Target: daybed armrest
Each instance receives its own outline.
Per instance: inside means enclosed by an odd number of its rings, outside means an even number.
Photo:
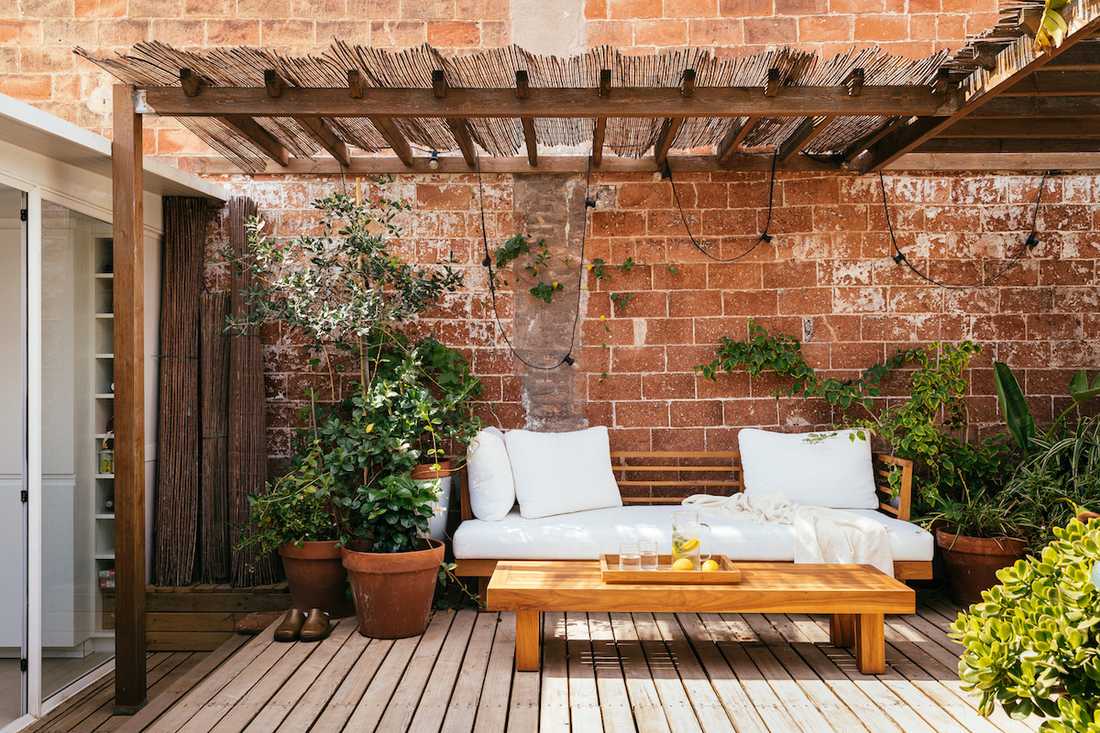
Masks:
[[[880,502],[879,510],[898,519],[908,521],[910,517],[912,500],[912,484],[913,464],[912,460],[901,458],[887,454],[875,454],[876,487]],[[890,482],[890,476],[895,473],[900,473],[898,484],[897,507],[890,503],[893,492]]]
[[[467,464],[464,462],[461,468],[456,471],[454,475],[458,481],[459,487],[460,519],[462,521],[471,520],[475,518],[471,507],[469,490]]]

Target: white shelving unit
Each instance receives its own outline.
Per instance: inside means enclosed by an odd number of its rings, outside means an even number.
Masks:
[[[92,453],[95,464],[93,510],[91,520],[94,524],[93,574],[95,605],[95,636],[113,636],[112,632],[103,626],[104,591],[100,586],[100,572],[115,569],[115,516],[113,507],[114,491],[113,459],[111,464],[112,470],[105,473],[100,463],[100,453],[105,445],[113,452],[114,382],[113,328],[114,324],[113,291],[112,238],[98,237],[94,239],[93,309],[94,317],[91,325],[94,330],[93,383],[94,392],[92,396],[95,420],[94,449]]]

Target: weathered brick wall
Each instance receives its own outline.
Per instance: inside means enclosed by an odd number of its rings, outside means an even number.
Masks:
[[[990,365],[996,357],[1017,368],[1038,417],[1047,419],[1065,403],[1068,378],[1074,369],[1100,365],[1100,298],[1097,263],[1100,253],[1100,176],[1070,175],[1047,179],[1038,220],[1041,244],[993,287],[944,290],[926,285],[892,260],[876,178],[805,174],[779,174],[771,242],[735,264],[711,263],[691,247],[673,204],[669,184],[638,173],[592,177],[598,208],[590,214],[586,256],[618,264],[630,257],[637,263],[627,274],[614,269],[599,283],[589,273],[576,367],[581,408],[589,423],[611,425],[614,445],[639,449],[731,448],[738,428],[750,425],[797,429],[828,425],[833,417],[823,402],[774,398],[775,379],[735,374],[712,382],[693,375],[693,367],[711,358],[720,336],[744,337],[750,316],[772,330],[808,338],[803,350],[812,365],[834,375],[852,375],[903,346],[940,340],[975,339],[985,347],[970,374],[970,414],[976,425],[994,426],[998,420]],[[425,319],[424,329],[467,351],[486,388],[479,413],[489,422],[511,428],[526,425],[531,413],[524,401],[523,374],[495,331],[482,267],[476,181],[469,176],[400,176],[392,186],[414,203],[401,252],[429,262],[453,254],[466,271],[467,287]],[[957,175],[907,174],[885,178],[899,243],[918,267],[950,283],[978,283],[986,272],[997,273],[1022,253],[1039,177],[1029,175]],[[692,230],[728,257],[750,247],[766,220],[767,173],[714,173],[679,175],[677,187]],[[284,451],[307,386],[327,383],[325,375],[308,375],[299,341],[274,329],[266,336],[273,453]],[[279,235],[292,236],[310,217],[306,202],[340,182],[324,178],[250,182],[242,178],[229,183],[254,196]],[[489,237],[493,247],[514,231],[513,182],[510,176],[484,177]],[[512,328],[513,303],[505,292],[500,309],[506,327]],[[613,291],[634,295],[624,309],[612,304]],[[901,394],[896,384],[886,394]]]
[[[853,374],[903,344],[973,338],[987,346],[971,375],[971,414],[979,425],[997,421],[990,365],[995,357],[1018,367],[1040,418],[1059,407],[1072,369],[1100,364],[1100,177],[1074,175],[1049,179],[1039,220],[1042,245],[995,287],[951,290],[928,287],[892,261],[874,177],[780,174],[772,242],[736,264],[708,263],[687,241],[667,184],[645,175],[594,175],[600,207],[589,216],[588,257],[619,263],[631,256],[639,265],[599,283],[588,277],[575,376],[564,391],[543,380],[528,386],[495,331],[482,269],[475,180],[468,176],[400,176],[394,186],[414,204],[401,253],[424,262],[453,253],[466,267],[468,287],[424,320],[423,328],[468,351],[487,392],[478,410],[489,422],[518,427],[535,415],[566,414],[532,402],[568,394],[568,412],[612,427],[616,446],[644,448],[728,448],[741,425],[799,428],[828,424],[831,416],[821,403],[772,398],[773,379],[732,375],[713,383],[695,377],[691,368],[709,358],[720,335],[744,336],[748,316],[775,330],[809,337],[804,350],[812,364],[835,374]],[[748,53],[782,42],[830,52],[873,42],[914,57],[952,46],[994,22],[994,0],[320,0],[6,0],[0,7],[0,90],[96,131],[109,132],[109,78],[69,52],[77,44],[104,52],[152,38],[183,46],[262,44],[293,53],[311,52],[334,36],[377,46],[402,47],[428,42],[449,50],[530,42],[512,29],[543,33],[552,25],[515,24],[512,19],[569,7],[583,8],[581,43],[640,50],[689,44],[714,47],[719,53]],[[912,174],[887,178],[901,245],[936,277],[955,282],[978,282],[983,258],[994,273],[1019,252],[1029,226],[1037,176]],[[752,244],[766,217],[767,174],[719,173],[679,176],[683,203],[694,231],[729,257]],[[273,455],[285,454],[296,412],[309,386],[325,387],[328,376],[308,373],[302,341],[274,327],[265,332]],[[230,187],[252,195],[283,237],[311,223],[308,201],[340,183],[337,179],[224,178]],[[485,177],[490,240],[494,246],[515,230],[513,179],[507,175]],[[170,122],[151,122],[145,152],[170,159],[209,154],[193,137]],[[500,306],[506,327],[512,328],[517,309],[506,294]],[[626,308],[612,306],[611,291],[634,294]],[[215,284],[223,274],[214,266],[209,275]]]

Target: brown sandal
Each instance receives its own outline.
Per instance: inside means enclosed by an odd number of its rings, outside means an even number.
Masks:
[[[328,614],[317,607],[310,610],[306,619],[301,628],[299,639],[303,642],[314,642],[322,640],[328,636],[330,632],[331,626]]]
[[[298,640],[305,620],[305,616],[300,610],[292,608],[288,610],[282,621],[276,629],[274,633],[274,640],[278,642],[293,642]]]

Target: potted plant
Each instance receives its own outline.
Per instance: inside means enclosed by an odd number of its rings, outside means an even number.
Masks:
[[[1047,733],[1084,733],[1095,730],[1100,716],[1100,580],[1100,522],[1094,519],[1085,524],[1073,518],[1066,526],[1053,529],[1055,540],[1039,552],[999,572],[1000,583],[983,594],[983,601],[960,615],[952,625],[951,635],[965,647],[959,663],[959,676],[966,690],[981,693],[979,712],[987,716],[998,703],[1013,717],[1038,716],[1045,719],[1039,729]]]
[[[333,476],[324,466],[319,442],[314,441],[305,453],[296,458],[293,469],[273,482],[267,494],[249,496],[250,526],[244,543],[257,545],[265,554],[277,550],[282,559],[294,608],[305,611],[315,608],[325,610],[333,619],[351,615],[354,610],[346,591],[347,582],[331,506]]]
[[[351,574],[360,633],[391,638],[422,633],[443,558],[443,545],[424,538],[437,492],[412,480],[411,472],[422,456],[418,441],[428,423],[436,432],[445,431],[445,416],[428,409],[435,396],[423,382],[416,345],[410,345],[404,327],[461,285],[461,275],[448,265],[414,267],[392,253],[408,203],[387,197],[381,183],[377,194],[365,201],[340,193],[320,199],[313,205],[320,210],[319,234],[281,243],[266,235],[259,219],[248,224],[249,244],[245,265],[252,268],[254,285],[248,294],[252,320],[275,320],[306,335],[312,342],[314,368],[329,376],[330,405],[318,411],[317,438],[322,448],[322,463],[332,478],[330,507],[342,542],[342,562]],[[357,379],[346,379],[342,372],[353,368]]]

